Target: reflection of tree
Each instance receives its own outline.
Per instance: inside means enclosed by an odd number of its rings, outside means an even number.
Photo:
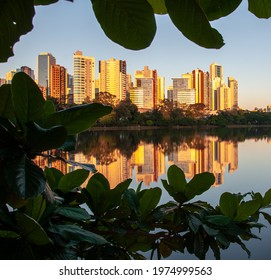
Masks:
[[[152,130],[124,131],[92,131],[81,133],[78,138],[77,151],[82,153],[87,156],[93,156],[102,164],[109,164],[115,161],[117,156],[116,151],[129,160],[133,153],[137,150],[138,146],[141,141],[147,144],[152,144],[160,151],[166,155],[176,151],[180,145],[181,146],[192,149],[202,150],[206,148],[206,136],[216,136],[219,141],[226,141],[239,142],[249,138],[261,139],[270,137],[270,129],[266,128],[233,129],[225,128],[220,128],[216,129],[205,130],[201,129],[156,129]]]

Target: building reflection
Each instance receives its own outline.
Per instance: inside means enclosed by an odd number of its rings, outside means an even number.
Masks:
[[[102,173],[108,180],[112,189],[121,182],[129,178],[133,178],[138,183],[143,181],[146,186],[150,186],[151,182],[157,182],[162,175],[166,174],[168,166],[175,164],[183,170],[187,179],[191,179],[195,174],[205,172],[212,172],[215,176],[215,182],[214,187],[224,183],[225,173],[231,173],[238,169],[238,142],[228,141],[221,141],[217,136],[207,136],[205,137],[195,138],[176,144],[171,143],[172,147],[166,151],[158,145],[153,143],[147,143],[141,140],[129,159],[117,147],[109,152],[104,154],[98,158],[97,154],[81,152],[73,153],[66,153],[62,152],[59,156],[67,160],[71,160],[82,163],[94,164],[98,172]],[[42,167],[47,166],[57,168],[64,174],[78,168],[67,164],[63,161],[38,157],[35,162]],[[165,147],[169,143],[163,143]],[[51,155],[55,156],[54,151]]]

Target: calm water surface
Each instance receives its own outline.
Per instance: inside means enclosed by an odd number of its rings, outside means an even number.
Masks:
[[[82,162],[95,164],[97,170],[105,175],[113,188],[120,182],[128,178],[133,178],[132,186],[136,187],[142,180],[144,187],[148,188],[156,186],[162,187],[160,180],[166,178],[167,168],[172,164],[179,166],[185,173],[187,180],[191,179],[196,173],[208,171],[214,173],[216,180],[214,186],[195,200],[205,200],[214,206],[218,204],[220,195],[224,192],[241,193],[252,191],[264,194],[271,186],[271,128],[247,128],[245,129],[233,129],[199,130],[190,129],[174,130],[166,129],[134,131],[95,131],[83,133],[79,137],[77,151],[68,155],[69,159]],[[271,259],[271,227],[264,219],[262,222],[267,226],[260,231],[254,231],[262,240],[254,240],[244,243],[251,252],[251,259]],[[221,251],[221,259],[248,259],[247,254],[237,245],[231,245],[228,250]],[[171,259],[195,259],[189,254],[172,254]],[[165,193],[162,199],[164,203],[170,199]],[[213,259],[212,251],[206,258]]]

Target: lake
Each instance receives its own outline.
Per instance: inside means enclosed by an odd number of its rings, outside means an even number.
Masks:
[[[142,180],[144,188],[149,188],[157,186],[163,188],[160,180],[166,178],[167,168],[174,163],[183,170],[188,181],[196,174],[207,171],[215,175],[215,183],[211,189],[194,200],[206,201],[215,207],[218,203],[220,195],[225,192],[238,193],[244,193],[252,191],[264,194],[271,186],[271,128],[253,128],[191,129],[168,129],[109,131],[89,131],[79,135],[76,152],[65,155],[68,159],[83,163],[90,163],[95,165],[96,169],[108,178],[111,188],[128,178],[133,178],[132,185],[135,189]],[[245,243],[251,254],[250,259],[271,259],[271,226],[264,220],[259,220],[267,227],[255,232],[262,240],[254,239]],[[229,249],[222,251],[221,259],[248,259],[246,252],[241,249],[239,245],[232,244]],[[185,254],[171,254],[170,259],[196,259],[186,252]],[[64,165],[58,166],[52,161],[51,166],[59,168],[65,173],[74,167]],[[171,199],[163,193],[162,203]],[[207,255],[207,259],[214,259],[212,251]]]

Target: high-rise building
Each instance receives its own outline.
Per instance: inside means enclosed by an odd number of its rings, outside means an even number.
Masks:
[[[144,108],[144,91],[142,87],[131,87],[129,91],[129,97],[132,102],[133,103],[140,109]]]
[[[90,101],[94,99],[95,99],[95,58],[93,57],[87,56],[83,56],[83,55],[82,51],[76,51],[73,56],[74,69],[73,84],[73,91],[74,103],[78,104],[82,104],[85,101]]]
[[[224,68],[216,63],[212,63],[210,66],[210,106],[209,106],[211,110],[220,110],[218,102],[219,102],[218,88],[220,88],[220,86],[224,84],[223,69]]]
[[[228,86],[230,89],[232,97],[233,102],[232,106],[232,109],[238,109],[238,82],[235,78],[231,77],[228,77]]]
[[[54,56],[52,54],[45,52],[41,53],[40,53],[37,58],[37,81],[38,85],[45,88],[46,90],[46,94],[47,96],[50,95],[50,91],[51,71],[51,66],[56,64],[56,60]]]
[[[138,87],[142,87],[144,92],[144,108],[149,109],[157,108],[156,107],[159,103],[161,96],[159,99],[158,93],[158,77],[157,70],[150,70],[148,66],[144,66],[144,70],[137,70],[135,73],[135,86]],[[162,90],[163,84],[161,83],[160,89]],[[161,93],[159,95],[162,95],[162,91]]]
[[[209,74],[208,72],[204,72],[198,68],[192,71],[192,88],[194,88],[196,92],[196,103],[202,103],[206,106],[209,107]]]
[[[16,74],[16,70],[11,70],[11,71],[6,73],[6,75],[5,79],[7,84],[11,84],[11,81],[14,75]]]
[[[68,103],[67,93],[68,83],[68,78],[66,68],[62,66],[58,65],[52,65],[51,68],[51,79],[50,83],[51,87],[51,97],[53,97],[57,99],[58,100],[60,104],[64,104]]]
[[[107,92],[111,94],[111,95],[115,95],[118,100],[125,100],[127,97],[127,80],[126,65],[126,61],[122,60],[117,60],[114,58],[112,58],[106,61],[105,60],[99,61],[99,91],[102,92]]]
[[[16,72],[23,72],[27,74],[29,76],[35,81],[35,79],[34,70],[27,66],[23,66],[20,68],[16,69]]]

